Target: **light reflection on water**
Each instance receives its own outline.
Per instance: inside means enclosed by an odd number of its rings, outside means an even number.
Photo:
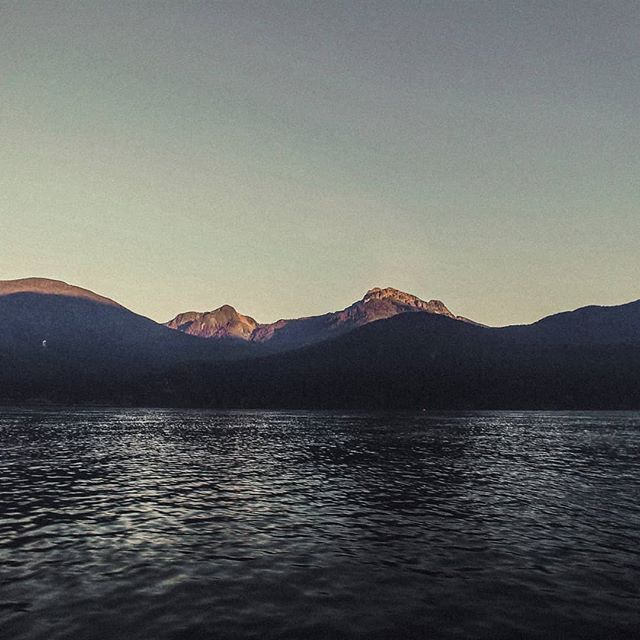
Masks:
[[[640,415],[631,413],[573,413],[363,414],[136,410],[38,411],[3,410],[0,414],[0,637],[5,638],[394,638],[633,637],[640,629]]]

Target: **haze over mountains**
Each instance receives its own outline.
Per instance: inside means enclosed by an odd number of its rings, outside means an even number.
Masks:
[[[640,301],[614,307],[588,307],[551,316],[529,325],[494,328],[482,326],[454,315],[440,300],[425,301],[392,288],[374,288],[344,310],[264,325],[226,305],[207,313],[188,312],[163,325],[132,312],[112,300],[59,281],[33,278],[0,282],[0,399],[4,402],[94,403],[207,407],[356,408],[640,408]]]

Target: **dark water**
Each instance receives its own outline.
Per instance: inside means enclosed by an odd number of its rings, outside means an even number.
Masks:
[[[428,415],[353,415],[310,413],[214,413],[163,411],[4,411],[0,411],[0,634],[3,639],[40,638],[186,639],[222,638],[640,638],[640,414],[493,413]]]

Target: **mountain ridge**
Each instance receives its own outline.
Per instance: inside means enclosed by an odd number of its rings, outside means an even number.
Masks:
[[[377,410],[438,409],[476,410],[485,409],[640,409],[640,304],[636,317],[637,337],[632,343],[619,342],[615,336],[610,342],[541,342],[535,331],[528,336],[515,335],[505,328],[494,328],[459,322],[445,316],[432,314],[403,314],[368,324],[324,342],[248,360],[240,360],[223,365],[203,362],[186,363],[165,375],[174,394],[189,406],[265,409],[373,409]],[[148,379],[148,402],[158,402],[153,379]]]
[[[427,301],[421,299],[416,296],[391,287],[375,287],[368,290],[362,298],[341,310],[318,315],[296,318],[280,319],[271,323],[259,323],[251,317],[239,313],[229,304],[208,312],[188,312],[180,314],[165,324],[167,327],[204,338],[229,339],[240,339],[255,343],[266,344],[271,343],[280,348],[291,348],[321,341],[341,334],[368,323],[395,316],[400,313],[419,312],[436,314],[467,322],[467,319],[454,315],[442,301],[434,299]]]
[[[27,279],[0,282],[0,403],[38,402],[229,408],[356,408],[360,409],[471,408],[603,408],[640,409],[640,300],[616,306],[590,306],[549,316],[529,325],[487,327],[455,317],[440,301],[425,301],[390,288],[369,290],[362,299],[338,312],[276,323],[269,340],[208,340],[169,328],[137,314],[100,295],[59,281]],[[218,308],[218,319],[233,324],[240,314],[229,305]],[[262,330],[252,317],[242,316],[250,331]],[[424,305],[440,313],[415,311]],[[184,323],[195,319],[186,313]]]

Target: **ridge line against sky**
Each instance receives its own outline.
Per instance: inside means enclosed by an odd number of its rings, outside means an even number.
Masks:
[[[95,290],[89,285],[82,285],[77,283],[64,281],[59,278],[35,277],[28,276],[20,279],[53,280],[72,287],[76,287],[121,306],[135,313],[149,318],[161,324],[166,324],[181,315],[190,313],[203,314],[218,310],[225,306],[230,306],[241,315],[248,316],[254,320],[260,325],[271,324],[281,320],[292,320],[305,318],[311,316],[318,316],[342,311],[365,298],[371,289],[393,289],[399,293],[416,297],[424,302],[438,301],[443,303],[454,316],[474,322],[480,322],[472,316],[465,316],[456,312],[442,299],[422,295],[407,291],[400,290],[392,286],[370,287],[366,292],[362,292],[346,302],[336,302],[333,307],[319,310],[312,314],[295,314],[288,316],[281,316],[268,321],[264,321],[252,314],[251,310],[239,308],[232,302],[221,302],[209,308],[196,308],[182,309],[169,318],[152,318],[138,309],[133,305],[125,304],[117,298],[102,291]],[[614,307],[639,302],[640,299],[633,299],[605,305],[595,302],[575,308],[560,308],[536,317],[528,323],[506,322],[499,325],[491,325],[480,323],[488,327],[496,327],[511,326],[521,324],[530,324],[556,314],[575,311],[579,308],[595,306],[600,307]],[[0,277],[0,284],[8,280]],[[64,295],[62,292],[54,295]]]
[[[129,2],[0,2],[0,183],[0,278],[47,276],[91,289],[161,322],[189,309],[209,310],[228,303],[263,322],[322,313],[352,302],[373,286],[392,286],[425,298],[441,299],[456,313],[490,325],[531,322],[552,313],[591,304],[614,305],[640,298],[637,246],[640,235],[640,5],[636,2],[322,2],[127,3]]]

